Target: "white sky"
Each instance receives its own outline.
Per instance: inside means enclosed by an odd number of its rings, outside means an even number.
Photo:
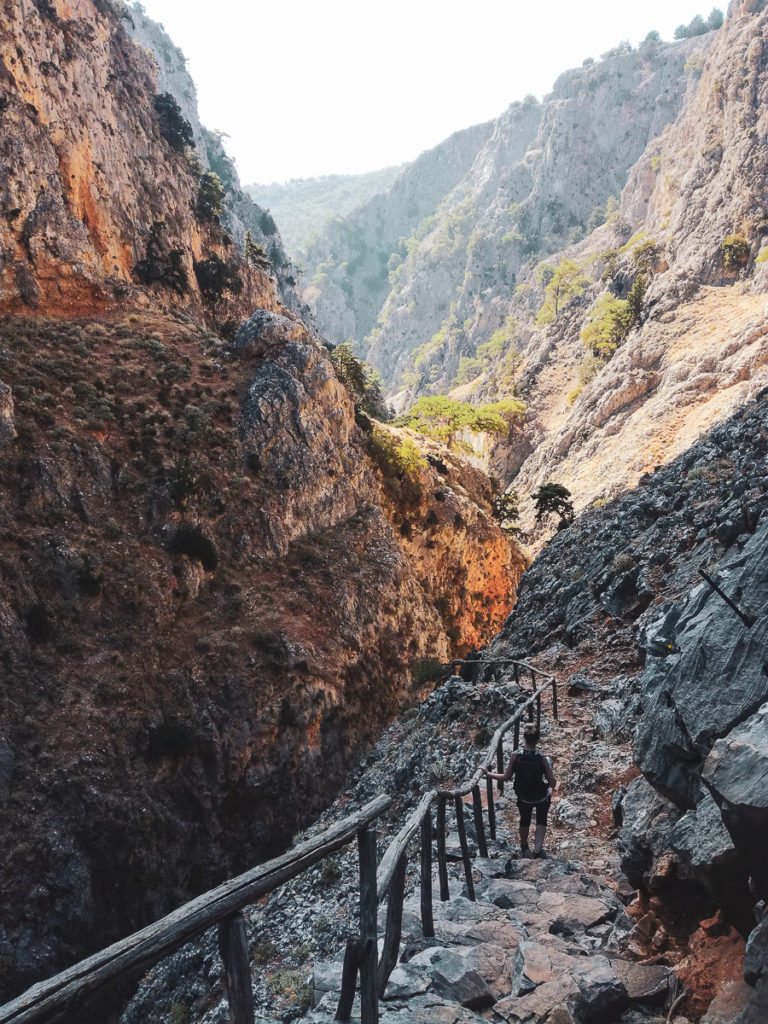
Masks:
[[[201,120],[207,127],[228,132],[227,150],[235,158],[243,183],[262,183],[334,173],[359,173],[410,160],[459,129],[498,116],[513,101],[531,93],[543,97],[561,72],[599,55],[627,38],[635,45],[653,28],[670,41],[677,25],[711,13],[713,0],[548,0],[472,0],[460,4],[452,0],[278,0],[250,3],[234,0],[142,0],[149,16],[160,22],[185,55],[198,89]],[[716,5],[725,11],[727,0]]]

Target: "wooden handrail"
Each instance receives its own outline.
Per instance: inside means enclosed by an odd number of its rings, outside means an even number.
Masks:
[[[391,797],[381,795],[368,803],[358,812],[337,823],[318,836],[306,841],[285,854],[253,869],[192,900],[160,920],[95,954],[52,978],[37,984],[16,999],[0,1008],[0,1024],[29,1024],[51,1014],[63,1012],[71,1002],[94,994],[119,977],[140,972],[147,969],[197,935],[259,899],[348,843],[363,829],[372,824],[391,804]]]
[[[252,996],[247,959],[244,924],[240,911],[358,837],[361,873],[361,933],[348,941],[338,1019],[349,1019],[358,971],[364,992],[362,1024],[378,1021],[377,1001],[396,962],[400,939],[407,847],[418,832],[421,837],[421,900],[424,935],[432,935],[431,807],[437,805],[438,869],[441,901],[449,898],[445,848],[445,809],[450,800],[456,813],[469,898],[474,898],[470,859],[464,826],[463,798],[471,794],[481,849],[485,849],[479,783],[495,758],[502,764],[503,736],[514,726],[516,743],[520,722],[526,712],[540,720],[542,693],[552,688],[554,716],[557,720],[557,683],[554,677],[520,660],[502,659],[494,661],[471,661],[466,664],[513,664],[517,681],[520,667],[531,673],[533,693],[495,732],[479,768],[469,781],[451,790],[427,791],[388,847],[376,870],[374,821],[391,805],[391,798],[381,794],[358,811],[286,853],[212,889],[150,925],[32,988],[0,1009],[0,1024],[30,1024],[66,1012],[122,977],[138,975],[213,925],[218,925],[222,956],[227,948],[240,951],[224,957],[231,1008],[234,997],[240,1001],[239,1019],[253,1020]],[[383,958],[376,969],[375,906],[389,898]],[[490,836],[495,836],[495,819],[489,807]],[[544,681],[540,688],[535,684],[539,675]],[[493,790],[488,783],[489,800]]]

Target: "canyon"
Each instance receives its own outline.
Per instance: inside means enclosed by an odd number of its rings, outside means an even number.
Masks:
[[[765,925],[753,917],[766,891],[765,570],[768,429],[766,324],[768,11],[758,0],[733,0],[723,27],[667,45],[651,33],[636,50],[626,44],[559,77],[550,97],[518,100],[496,121],[462,130],[396,173],[385,189],[325,227],[302,252],[303,280],[269,210],[250,199],[218,135],[201,125],[183,55],[139,7],[108,0],[20,0],[0,7],[0,445],[0,802],[6,882],[0,902],[0,998],[5,999],[284,848],[307,826],[317,829],[384,788],[396,797],[388,833],[429,783],[432,760],[455,780],[471,767],[489,727],[518,695],[504,670],[486,671],[472,661],[530,657],[568,683],[568,715],[544,728],[564,769],[549,865],[485,865],[484,891],[514,880],[536,903],[551,880],[573,897],[604,896],[625,932],[584,934],[579,955],[613,949],[625,959],[661,956],[688,993],[676,1020],[754,1024],[766,1011]],[[129,1021],[220,1021],[225,1011],[211,939],[157,968],[126,1012]],[[501,434],[470,431],[447,444],[392,421],[384,404],[405,412],[420,396],[445,396],[475,405],[514,398],[526,407]],[[378,372],[384,399],[373,412],[345,373],[336,343],[347,342]],[[538,521],[532,495],[550,480],[567,486],[578,514],[573,522]],[[565,1021],[556,998],[526,1018],[517,1000],[544,983],[516,976],[521,990],[496,994],[502,1020]],[[343,929],[341,924],[301,937],[319,980]],[[252,911],[251,932],[290,927],[289,892],[270,923],[270,906]],[[497,501],[506,488],[520,497],[515,535],[501,528]],[[344,861],[327,913],[344,922],[351,861]],[[623,1004],[610,1019],[629,1024],[658,1019],[654,1009]],[[453,659],[464,657],[463,677],[434,688]],[[596,880],[567,883],[594,859],[605,868]],[[698,574],[703,568],[737,605],[734,613]],[[190,962],[209,964],[211,985],[191,980]],[[390,1008],[394,1021],[420,1018],[404,1004]],[[275,931],[272,963],[291,955]],[[589,1020],[589,1007],[573,1004],[570,1024]],[[444,1019],[473,1020],[467,1010],[448,1007]],[[435,982],[423,956],[419,985]]]

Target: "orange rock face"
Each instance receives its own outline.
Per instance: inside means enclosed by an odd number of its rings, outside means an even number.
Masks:
[[[71,316],[93,313],[125,299],[201,309],[201,296],[193,264],[212,255],[240,266],[240,255],[216,222],[201,223],[195,212],[198,184],[186,154],[175,151],[163,137],[155,105],[156,69],[151,57],[128,37],[119,16],[107,5],[87,0],[42,4],[23,0],[0,8],[0,90],[5,102],[0,118],[0,176],[4,216],[0,221],[0,241],[5,257],[0,268],[0,312],[33,308],[44,314]],[[155,285],[147,295],[137,289],[136,264],[145,257],[152,226],[163,222],[169,247],[179,251],[189,287],[185,295]],[[246,315],[257,306],[266,306],[271,288],[265,275],[240,268],[242,291],[224,293],[217,313],[220,320]]]

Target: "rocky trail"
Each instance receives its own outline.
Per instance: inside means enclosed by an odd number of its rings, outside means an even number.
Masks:
[[[476,902],[468,900],[455,821],[447,836],[451,901],[434,903],[435,936],[423,938],[420,919],[417,856],[410,857],[400,957],[380,1007],[382,1021],[445,1024],[484,1020],[562,1024],[591,1021],[632,1023],[661,1022],[682,989],[671,967],[674,957],[659,956],[659,943],[652,944],[648,921],[638,925],[637,895],[621,872],[611,809],[612,791],[634,774],[627,736],[607,744],[611,710],[609,691],[575,672],[563,697],[559,723],[543,718],[541,748],[552,755],[558,779],[543,860],[520,857],[515,798],[510,786],[496,801],[498,834],[487,859],[478,859],[471,805],[466,805],[466,831],[472,847]],[[355,930],[357,910],[356,849],[351,849],[284,886],[247,914],[260,1024],[291,1020],[332,1021],[336,1012],[346,936]],[[522,697],[520,688],[502,677],[474,685],[454,676],[394,724],[352,778],[346,792],[310,831],[317,832],[379,791],[394,794],[394,806],[380,832],[379,856],[424,787],[460,780],[474,769],[487,733]],[[198,946],[190,946],[152,971],[123,1018],[123,1024],[172,1020],[217,1024],[228,1021],[227,1003],[218,981],[221,968],[213,932]],[[360,1019],[358,1000],[351,1020]]]

